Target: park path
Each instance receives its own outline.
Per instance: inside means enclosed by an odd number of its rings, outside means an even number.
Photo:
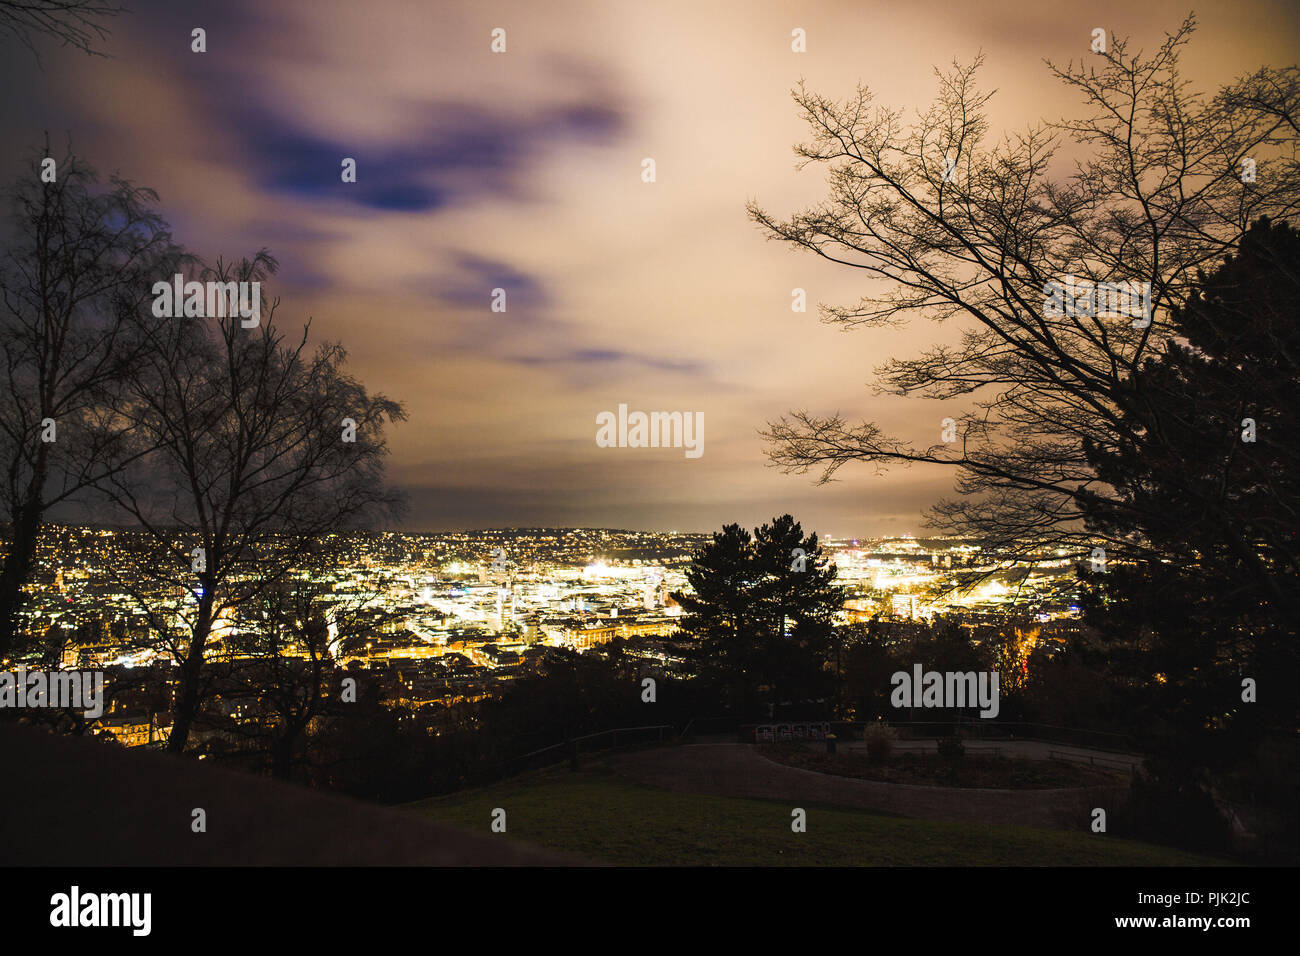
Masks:
[[[712,743],[657,748],[612,756],[608,762],[617,772],[634,781],[672,791],[788,801],[796,806],[815,803],[888,812],[914,818],[992,824],[1007,824],[1058,829],[1087,830],[1092,807],[1114,808],[1127,794],[1127,785],[1055,790],[973,790],[886,783],[820,773],[777,763],[758,754],[752,744]]]

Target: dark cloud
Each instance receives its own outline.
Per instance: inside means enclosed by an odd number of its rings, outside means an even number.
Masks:
[[[550,356],[534,355],[511,356],[506,360],[523,365],[567,365],[601,367],[622,366],[637,366],[662,371],[686,374],[698,374],[707,370],[707,365],[698,362],[672,360],[608,349],[577,349]]]
[[[223,125],[238,137],[256,183],[271,192],[299,199],[347,202],[378,210],[420,213],[440,209],[453,203],[463,205],[487,195],[519,197],[529,194],[528,173],[551,149],[569,140],[611,142],[625,124],[617,104],[596,100],[555,107],[524,119],[484,110],[478,102],[410,103],[405,109],[410,118],[397,125],[408,133],[384,142],[338,132],[326,137],[314,134],[268,104],[243,98],[211,104],[225,114]],[[346,157],[356,160],[356,182],[342,182],[342,162]]]
[[[631,110],[599,70],[570,64],[570,74],[579,80],[558,102],[529,103],[526,97],[490,104],[478,95],[461,98],[446,95],[445,86],[430,85],[428,99],[406,98],[382,136],[362,131],[341,112],[336,126],[325,128],[305,122],[296,103],[261,81],[269,55],[300,49],[285,33],[290,25],[260,3],[204,0],[177,5],[157,0],[144,0],[117,22],[124,62],[147,50],[149,67],[213,130],[212,153],[247,169],[254,183],[268,194],[299,200],[350,204],[374,211],[423,213],[470,204],[484,197],[531,198],[537,193],[532,174],[555,150],[574,144],[609,145],[627,131]],[[23,70],[15,79],[33,95],[15,96],[8,110],[31,114],[31,103],[42,103],[45,84],[39,71]],[[95,112],[74,106],[51,113],[61,126],[93,130]],[[195,55],[190,48],[190,30],[197,25],[207,30],[208,53]],[[355,184],[341,181],[343,158],[355,158],[359,170]],[[304,60],[290,56],[283,70],[289,76]],[[348,70],[365,70],[366,63],[343,60]],[[377,99],[390,109],[394,98],[377,91]],[[341,69],[340,89],[355,76]]]
[[[429,290],[436,298],[449,304],[471,308],[488,308],[492,290],[500,287],[506,294],[507,312],[497,314],[503,318],[510,315],[536,318],[536,311],[548,305],[548,296],[542,280],[504,262],[486,258],[470,253],[461,252],[454,255],[450,264],[448,279],[432,281]]]

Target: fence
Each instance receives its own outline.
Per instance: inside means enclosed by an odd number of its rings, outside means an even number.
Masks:
[[[496,768],[500,775],[507,776],[541,768],[568,760],[576,762],[582,754],[653,742],[661,744],[674,735],[674,728],[669,725],[645,725],[647,726],[616,728],[580,736],[500,762]]]
[[[1082,764],[1090,766],[1100,766],[1106,769],[1113,769],[1130,770],[1134,768],[1133,761],[1096,755],[1087,755],[1053,750],[1049,749],[1048,754],[1049,759]]]
[[[580,736],[501,761],[495,768],[497,775],[507,776],[570,760],[576,762],[582,755],[620,747],[685,739],[701,734],[734,732],[738,741],[753,742],[758,725],[729,715],[692,719],[680,729],[667,724],[617,728]],[[1129,735],[1025,722],[1001,722],[969,718],[959,718],[951,721],[889,721],[902,739],[931,739],[952,736],[955,732],[968,739],[983,740],[1021,739],[1070,745],[1127,756],[1137,754],[1132,739]],[[785,720],[771,724],[789,726],[818,724],[843,741],[860,739],[867,722]],[[1127,767],[1132,763],[1121,759],[1109,760],[1101,755],[1091,758],[1050,750],[1051,758]],[[822,739],[806,735],[805,740]]]
[[[957,733],[968,739],[985,740],[1023,739],[1077,746],[1123,754],[1137,754],[1142,751],[1132,735],[1028,722],[1010,722],[958,716],[951,720],[925,721],[894,719],[885,721],[896,730],[902,739],[931,739],[951,736]],[[821,723],[808,718],[790,717],[753,721],[747,721],[735,716],[694,717],[682,730],[680,736],[684,738],[709,734],[736,733],[738,741],[753,741],[755,726],[764,725]],[[829,720],[830,729],[841,741],[860,739],[864,728],[873,722],[857,722]]]

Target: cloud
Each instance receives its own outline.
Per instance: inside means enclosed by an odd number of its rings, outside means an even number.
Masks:
[[[530,194],[529,173],[548,153],[570,142],[612,143],[625,123],[617,104],[596,100],[558,105],[523,120],[474,102],[409,103],[402,119],[386,139],[333,132],[326,137],[303,127],[264,102],[242,100],[222,107],[226,114],[223,125],[241,139],[252,179],[266,191],[299,199],[350,203],[374,210],[420,213],[473,202],[486,196],[525,198]],[[344,157],[356,160],[356,183],[343,183],[341,174]]]
[[[506,263],[467,252],[453,253],[445,275],[429,281],[427,290],[443,302],[468,308],[488,308],[492,290],[498,288],[505,290],[507,311],[497,316],[523,315],[535,317],[536,311],[547,306],[549,299],[543,280]]]
[[[702,374],[708,369],[704,363],[689,361],[679,361],[636,354],[619,350],[605,349],[576,349],[552,356],[529,355],[509,357],[509,361],[525,365],[547,365],[562,364],[605,367],[623,365],[636,366],[649,369],[685,374]]]
[[[961,330],[924,323],[851,335],[791,311],[791,288],[805,288],[810,303],[852,304],[864,293],[863,274],[765,240],[743,212],[748,197],[781,215],[823,200],[825,170],[795,171],[789,148],[809,133],[788,95],[800,77],[836,100],[867,81],[885,106],[923,109],[935,95],[931,65],[989,49],[986,83],[1004,90],[992,104],[998,130],[1076,109],[1074,94],[1048,82],[1041,58],[1085,55],[1091,26],[1116,24],[1149,44],[1182,16],[1103,0],[1082,23],[1003,1],[951,17],[937,0],[923,0],[882,19],[861,3],[833,0],[802,10],[810,52],[792,54],[787,4],[695,4],[602,4],[591,0],[485,5],[469,0],[280,0],[134,0],[113,25],[107,60],[50,47],[43,74],[24,56],[0,57],[0,124],[12,144],[12,174],[22,146],[74,134],[75,146],[99,167],[155,188],[177,238],[203,255],[242,255],[266,245],[282,262],[274,293],[285,295],[284,320],[312,317],[313,333],[348,346],[357,378],[408,404],[412,420],[392,433],[393,477],[417,490],[415,523],[445,526],[555,523],[710,528],[738,519],[749,527],[789,510],[811,527],[865,534],[873,528],[917,527],[920,509],[952,490],[952,472],[846,470],[835,487],[768,469],[756,430],[792,408],[838,409],[900,435],[932,435],[957,405],[870,394],[871,369],[889,357],[915,355]],[[1240,0],[1203,13],[1194,80],[1210,85],[1266,62],[1290,62],[1296,20],[1274,0]],[[641,407],[706,411],[707,452],[699,462],[597,447],[593,414],[623,401]],[[489,30],[508,26],[510,53],[490,53]],[[190,52],[190,30],[207,28],[207,53]],[[641,182],[640,161],[657,159],[659,182]],[[359,163],[356,184],[340,181],[344,156]],[[508,312],[490,312],[493,288],[507,290]]]

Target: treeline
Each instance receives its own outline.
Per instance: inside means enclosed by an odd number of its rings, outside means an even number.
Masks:
[[[79,513],[134,529],[134,545],[101,573],[148,623],[142,646],[175,664],[168,749],[183,752],[205,704],[221,681],[250,680],[268,701],[304,693],[299,677],[286,684],[278,653],[287,643],[308,648],[308,672],[323,655],[320,620],[341,621],[353,613],[315,586],[331,563],[330,533],[380,522],[401,513],[402,498],[384,485],[385,427],[406,417],[401,405],[369,391],[348,372],[344,347],[332,342],[310,343],[310,323],[280,321],[279,300],[266,293],[278,263],[265,249],[235,260],[205,260],[181,247],[156,209],[157,195],[114,175],[103,184],[91,167],[71,152],[57,160],[46,149],[34,154],[30,169],[7,190],[8,217],[0,274],[0,503],[8,533],[0,577],[0,658],[57,663],[61,650],[24,623],[25,588],[33,580],[38,540],[52,513]],[[156,308],[156,283],[170,285],[177,274],[217,294],[185,291],[185,307]],[[310,718],[286,702],[279,711],[292,738]],[[261,662],[232,676],[230,661],[237,657]]]
[[[973,708],[896,706],[894,675],[922,671],[998,673],[997,723],[1046,725],[1074,732],[1079,743],[1142,753],[1147,758],[1122,817],[1129,835],[1202,849],[1224,850],[1229,844],[1230,807],[1238,808],[1266,851],[1287,859],[1300,852],[1295,806],[1300,795],[1300,760],[1294,728],[1295,625],[1267,595],[1268,580],[1205,549],[1180,555],[1181,564],[1165,559],[1132,560],[1100,571],[1083,561],[1076,570],[1087,596],[1080,628],[1057,632],[1028,615],[968,626],[942,614],[929,621],[879,620],[835,626],[844,593],[815,535],[807,537],[787,514],[753,532],[729,524],[697,553],[687,576],[694,593],[677,595],[684,609],[680,627],[696,641],[688,670],[689,697],[714,706],[706,712],[752,723],[803,719],[926,723],[934,736],[957,734]],[[1258,234],[1284,246],[1290,265],[1282,274],[1300,277],[1300,245],[1295,232],[1263,225]],[[1270,557],[1271,583],[1288,588],[1284,567]],[[1240,287],[1268,288],[1262,276]],[[1260,686],[1272,687],[1267,704],[1257,695]]]
[[[666,740],[688,727],[694,715],[707,712],[711,701],[701,697],[702,688],[680,675],[666,675],[658,665],[626,652],[623,639],[584,653],[550,647],[527,663],[516,678],[501,683],[499,693],[481,702],[407,706],[388,697],[366,671],[329,670],[329,687],[305,732],[295,738],[284,758],[292,763],[292,780],[384,803],[398,803],[479,785],[546,764],[570,760],[569,741],[615,729],[667,725]],[[268,771],[275,756],[269,735],[259,746],[215,740],[200,750],[227,764],[259,772]],[[337,688],[349,674],[358,681],[356,702],[339,703]],[[244,725],[244,733],[270,735],[277,732],[273,726]],[[646,691],[647,676],[654,681],[653,699]],[[638,737],[624,735],[621,744],[636,743]],[[522,759],[543,750],[537,759]],[[609,745],[609,740],[586,744]]]
[[[1103,646],[1094,666],[1150,756],[1146,776],[1170,820],[1230,789],[1248,803],[1271,806],[1296,841],[1296,766],[1300,668],[1300,464],[1295,437],[1300,426],[1300,242],[1295,227],[1300,204],[1300,68],[1263,66],[1204,94],[1187,80],[1178,63],[1197,26],[1190,16],[1156,46],[1139,51],[1121,36],[1086,62],[1047,66],[1051,76],[1085,104],[1079,114],[996,134],[977,60],[945,71],[933,106],[914,112],[877,104],[864,86],[842,102],[802,87],[793,94],[812,135],[796,152],[829,172],[827,200],[784,220],[751,203],[751,216],[766,235],[883,280],[854,304],[822,307],[825,319],[852,330],[926,319],[959,324],[960,338],[936,337],[916,355],[892,358],[878,368],[878,390],[945,403],[947,427],[897,438],[879,424],[797,409],[767,428],[772,462],[797,474],[815,469],[825,481],[849,463],[949,468],[957,493],[930,510],[931,527],[1025,557],[1055,548],[1080,560],[1088,638]],[[1072,150],[1071,176],[1061,177],[1055,158],[1063,147]],[[1133,283],[1143,291],[1138,302],[1107,293]]]

